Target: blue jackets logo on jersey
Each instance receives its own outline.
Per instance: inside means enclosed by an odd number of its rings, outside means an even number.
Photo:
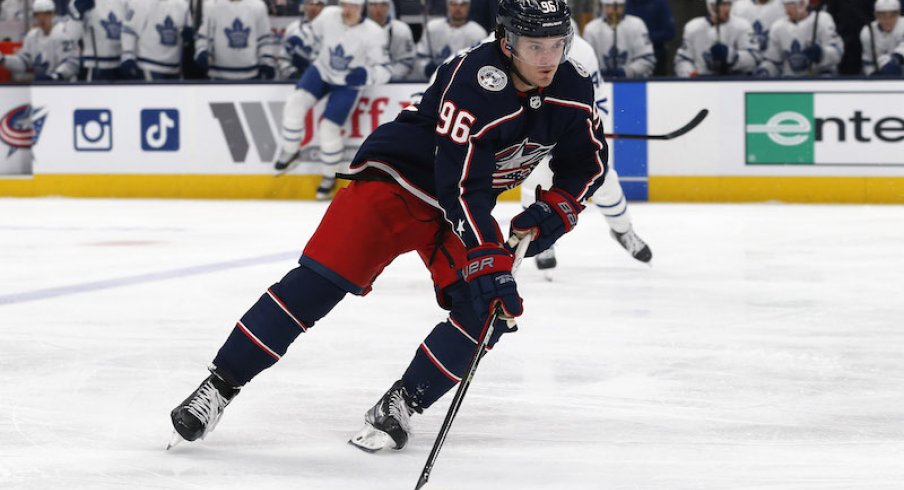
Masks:
[[[162,24],[157,24],[156,29],[160,36],[160,44],[164,46],[176,46],[178,42],[178,30],[171,16],[167,15]]]
[[[337,71],[343,71],[347,70],[353,58],[354,57],[350,55],[346,57],[343,45],[339,44],[333,49],[330,49],[330,67]]]
[[[239,18],[236,18],[233,23],[231,29],[228,27],[224,29],[225,34],[228,41],[228,47],[234,49],[243,49],[248,48],[248,42],[251,31],[250,27],[246,28]]]
[[[551,152],[555,145],[542,145],[525,138],[522,142],[508,147],[496,153],[496,170],[493,175],[493,189],[510,189],[515,187],[523,181],[547,154]]]
[[[107,39],[120,41],[123,24],[112,11],[110,12],[106,20],[101,19],[100,23],[106,33]]]

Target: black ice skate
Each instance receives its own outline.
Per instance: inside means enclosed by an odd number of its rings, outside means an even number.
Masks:
[[[327,201],[331,199],[333,191],[336,186],[336,176],[329,176],[331,177],[324,176],[321,181],[321,182],[316,191],[316,201]]]
[[[367,452],[376,452],[387,447],[399,450],[404,448],[410,436],[410,417],[414,412],[421,413],[422,409],[411,406],[410,397],[399,379],[392,386],[374,406],[365,413],[365,427],[349,441],[349,443]]]
[[[284,173],[290,170],[290,166],[295,163],[300,155],[300,151],[297,150],[293,153],[289,153],[281,149],[276,162],[274,166],[275,170],[280,173]]]
[[[239,388],[231,386],[217,375],[212,373],[193,393],[178,406],[171,411],[171,419],[175,430],[171,441],[167,447],[167,451],[183,440],[192,441],[203,438],[214,429],[222,415],[224,409],[239,392]]]
[[[611,236],[636,259],[645,263],[649,263],[652,258],[652,253],[648,245],[634,232],[633,228],[629,228],[625,233],[618,233],[610,229]]]

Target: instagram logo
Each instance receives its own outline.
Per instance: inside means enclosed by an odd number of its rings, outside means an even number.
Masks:
[[[110,151],[113,145],[112,124],[112,115],[110,110],[106,109],[79,109],[74,112],[74,146],[77,151]]]

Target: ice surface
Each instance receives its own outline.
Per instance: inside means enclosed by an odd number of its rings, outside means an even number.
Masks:
[[[526,308],[519,333],[507,337],[482,364],[426,489],[904,489],[904,206],[711,205],[634,204],[635,228],[654,250],[653,267],[635,262],[609,238],[602,217],[589,208],[577,230],[561,241],[554,283],[547,283],[528,260],[518,277]],[[428,275],[415,255],[402,257],[386,270],[369,297],[348,299],[293,346],[281,363],[248,385],[207,440],[163,451],[170,435],[168,412],[205,378],[205,368],[241,313],[290,268],[325,208],[321,203],[126,200],[0,199],[0,489],[215,488],[244,489],[413,489],[448,405],[442,402],[414,420],[415,435],[407,450],[370,456],[345,443],[362,425],[363,413],[401,373],[422,338],[444,314],[435,304]],[[518,207],[506,203],[498,213],[503,223]]]

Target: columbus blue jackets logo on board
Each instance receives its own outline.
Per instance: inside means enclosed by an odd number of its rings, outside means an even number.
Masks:
[[[477,76],[479,85],[488,90],[496,92],[503,90],[507,86],[508,79],[507,75],[500,69],[496,67],[487,65],[479,69]]]
[[[520,184],[540,162],[543,158],[551,152],[555,145],[543,145],[525,138],[522,142],[511,146],[496,153],[496,170],[493,175],[493,189],[511,189]]]
[[[160,37],[160,44],[164,46],[176,46],[178,42],[178,30],[171,16],[167,15],[162,24],[157,24],[156,29]]]
[[[343,45],[339,44],[334,48],[330,49],[330,67],[337,71],[347,71],[353,57],[352,55],[346,56]]]
[[[231,28],[227,27],[224,30],[228,43],[228,47],[234,49],[244,49],[248,47],[248,42],[251,31],[250,27],[246,28],[239,18],[236,18],[232,24]]]
[[[5,114],[0,121],[0,141],[10,147],[8,155],[12,155],[19,149],[31,148],[38,140],[47,114],[40,108],[34,108],[30,105],[26,104],[14,108]]]
[[[106,20],[100,20],[101,25],[105,31],[108,40],[121,40],[122,23],[113,12],[110,12]]]

